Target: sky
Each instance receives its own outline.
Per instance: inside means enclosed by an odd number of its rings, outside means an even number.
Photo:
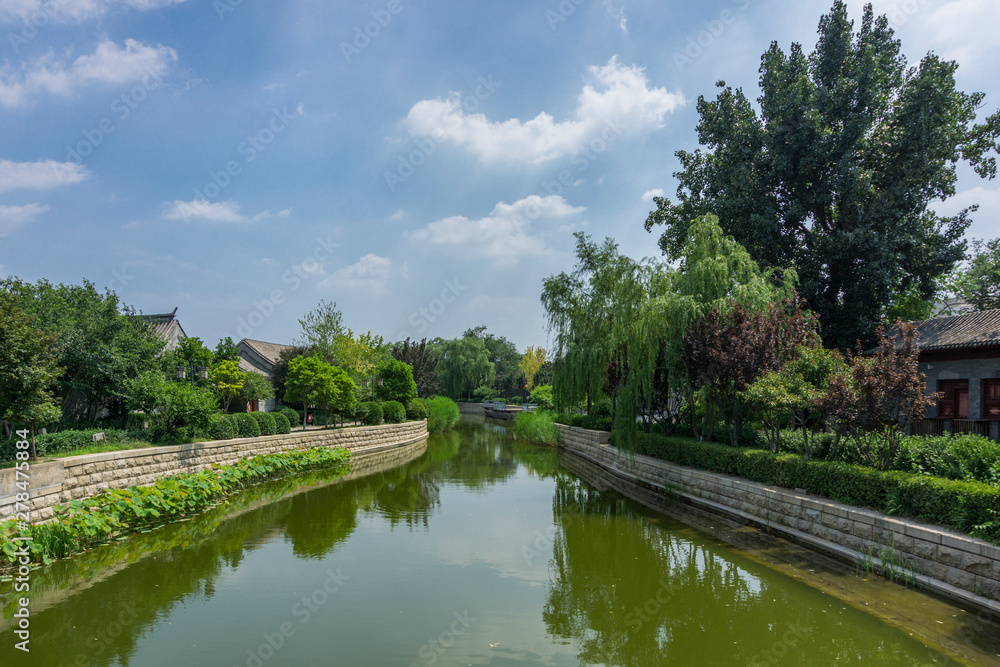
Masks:
[[[86,278],[145,314],[176,311],[184,330],[212,346],[224,336],[290,343],[299,338],[299,319],[323,300],[336,302],[347,326],[395,340],[458,336],[479,324],[525,348],[549,343],[539,297],[544,277],[573,268],[575,232],[616,239],[624,253],[637,258],[659,255],[654,234],[642,228],[656,194],[675,194],[676,151],[697,149],[697,98],[714,96],[719,79],[757,98],[759,58],[772,41],[814,47],[818,21],[832,0],[547,0],[532,1],[382,0],[346,2],[311,0],[0,0],[0,275],[78,284]],[[887,14],[911,64],[930,51],[959,62],[958,88],[987,94],[982,117],[1000,108],[999,2],[995,0],[876,0],[875,11]],[[969,238],[1000,237],[1000,181],[985,181],[963,166],[955,198],[935,205],[944,214],[978,202]],[[862,3],[850,1],[851,17],[861,20]]]

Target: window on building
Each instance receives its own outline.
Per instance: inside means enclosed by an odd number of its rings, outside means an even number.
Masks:
[[[983,381],[983,419],[1000,420],[1000,379],[989,379]]]
[[[938,390],[942,395],[939,404],[938,416],[942,418],[955,419],[968,419],[969,387],[967,380],[943,380],[938,382]]]

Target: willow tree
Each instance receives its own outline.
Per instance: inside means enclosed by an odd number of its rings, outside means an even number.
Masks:
[[[909,68],[885,16],[876,17],[868,4],[857,32],[844,2],[838,0],[820,21],[818,45],[810,55],[795,43],[786,54],[775,42],[761,58],[759,108],[740,90],[724,85],[715,100],[698,99],[698,137],[705,150],[677,152],[681,165],[676,202],[660,197],[646,222],[647,230],[664,225],[660,246],[669,257],[680,257],[691,221],[710,211],[720,216],[724,230],[747,248],[753,258],[764,265],[795,268],[800,276],[800,291],[811,310],[819,314],[825,344],[847,350],[858,340],[873,344],[877,322],[902,299],[932,297],[939,278],[962,258],[971,207],[953,216],[938,215],[931,206],[955,195],[956,165],[967,161],[981,177],[994,178],[996,171],[994,152],[1000,131],[1000,113],[975,124],[985,96],[956,89],[956,64],[929,53],[914,67]]]

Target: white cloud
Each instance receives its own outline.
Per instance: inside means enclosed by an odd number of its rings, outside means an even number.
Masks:
[[[541,163],[576,153],[599,137],[608,144],[626,133],[640,133],[661,127],[665,116],[685,104],[682,94],[669,92],[664,88],[650,88],[643,68],[618,64],[617,57],[613,57],[604,67],[591,67],[590,71],[599,88],[587,83],[578,97],[575,118],[558,122],[545,111],[525,123],[516,118],[501,122],[491,121],[483,114],[467,114],[463,108],[460,95],[455,92],[447,99],[421,100],[410,109],[404,124],[413,136],[431,136],[438,141],[450,141],[465,148],[486,163],[498,162]]]
[[[645,192],[642,196],[642,201],[647,202],[651,202],[654,197],[664,197],[664,190],[661,188],[656,188]]]
[[[627,20],[623,1],[609,0],[605,0],[604,5],[608,14],[613,20],[617,21],[620,29],[624,34],[628,35]]]
[[[102,15],[115,6],[119,6],[144,11],[181,3],[187,0],[0,0],[0,22],[28,21],[35,17],[44,16],[48,19],[80,21]]]
[[[163,46],[149,46],[132,39],[125,40],[123,48],[106,39],[98,44],[93,54],[79,56],[68,66],[63,62],[57,61],[52,54],[41,57],[22,67],[20,72],[13,72],[8,63],[0,67],[0,105],[11,107],[26,104],[31,97],[44,93],[67,96],[77,89],[94,84],[123,84],[143,81],[149,88],[158,85],[158,80],[166,71],[170,63],[177,60],[177,53],[171,48]]]
[[[239,204],[231,200],[224,202],[211,202],[204,200],[193,200],[189,202],[176,200],[169,205],[163,216],[165,220],[182,220],[187,222],[193,219],[198,219],[213,222],[240,223],[249,221],[246,217],[239,213]]]
[[[400,265],[395,265],[391,259],[368,254],[352,265],[339,269],[331,274],[319,284],[318,288],[340,288],[358,291],[373,296],[385,296],[391,293],[389,287],[390,282],[397,280],[405,280],[408,275],[408,265],[405,261]]]
[[[30,189],[43,190],[80,182],[90,176],[90,172],[82,166],[69,162],[57,162],[53,160],[20,163],[7,160],[0,160],[0,192],[4,192],[21,189]]]
[[[542,236],[530,234],[532,220],[562,218],[585,211],[584,207],[572,207],[560,196],[545,196],[532,195],[513,204],[499,203],[487,217],[477,220],[471,220],[463,216],[455,216],[436,221],[421,229],[409,233],[408,237],[440,246],[452,248],[455,253],[464,256],[485,258],[497,265],[512,265],[525,258],[536,258],[549,254]]]
[[[35,203],[19,206],[0,206],[0,238],[5,238],[10,234],[22,227],[33,222],[38,216],[49,210],[49,206]]]

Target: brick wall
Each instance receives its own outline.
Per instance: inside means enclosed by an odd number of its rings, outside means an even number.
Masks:
[[[104,488],[123,488],[148,485],[163,477],[185,472],[198,472],[214,464],[228,465],[251,456],[291,450],[302,450],[320,446],[350,449],[352,453],[369,452],[411,444],[427,437],[426,421],[335,430],[297,431],[289,434],[140,449],[69,457],[46,463],[33,464],[30,469],[31,522],[45,521],[53,516],[52,506],[92,495]],[[14,514],[17,490],[15,470],[3,468],[0,472],[0,521]]]

